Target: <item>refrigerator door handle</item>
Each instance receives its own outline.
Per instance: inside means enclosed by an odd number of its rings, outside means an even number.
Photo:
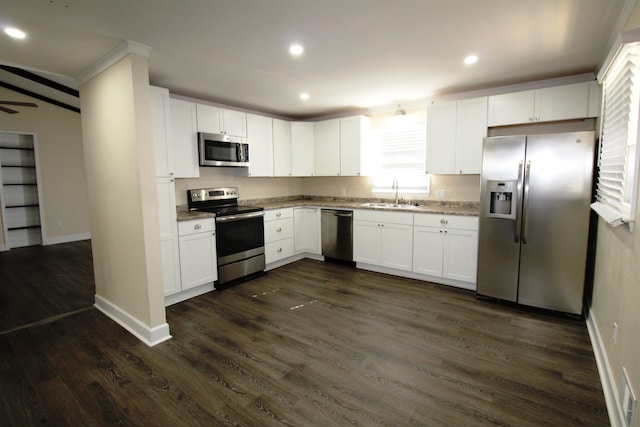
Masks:
[[[520,243],[520,234],[522,222],[522,211],[521,204],[518,202],[522,200],[523,178],[523,161],[519,161],[518,176],[517,193],[516,216],[514,234],[514,239],[515,243]]]
[[[530,177],[531,161],[527,161],[525,176],[524,185],[524,204],[522,218],[523,224],[522,239],[522,243],[525,244],[527,243],[528,235],[528,217],[529,203],[530,181]]]

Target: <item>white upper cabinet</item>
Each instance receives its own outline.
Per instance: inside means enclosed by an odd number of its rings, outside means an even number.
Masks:
[[[292,163],[291,126],[291,122],[278,119],[273,119],[272,129],[273,133],[273,162],[274,176],[279,177],[286,177],[292,175]]]
[[[455,151],[457,116],[457,102],[453,102],[437,103],[429,105],[427,109],[427,134],[426,157],[426,172],[430,174],[449,174],[453,173],[455,166]]]
[[[199,132],[203,132],[221,134],[226,134],[243,137],[247,137],[247,114],[244,112],[233,110],[202,104],[197,104],[197,128]]]
[[[370,134],[370,119],[365,116],[354,116],[340,119],[340,174],[343,176],[356,176],[365,175],[367,172],[366,168],[368,163],[367,151],[367,146]]]
[[[340,119],[319,121],[314,123],[314,152],[315,176],[335,176],[340,175]]]
[[[592,81],[573,84],[490,96],[489,101],[488,126],[499,126],[528,123],[575,119],[591,117],[598,113],[592,108],[593,102],[590,102],[590,87],[594,86]]]
[[[196,104],[192,102],[175,99],[170,99],[170,107],[171,139],[173,151],[173,164],[174,174],[176,178],[199,178],[199,169],[197,131]]]
[[[366,145],[370,132],[370,119],[365,116],[354,116],[345,118],[320,121],[315,123],[314,128],[315,142],[315,176],[361,176],[366,168]]]
[[[314,122],[291,122],[291,154],[292,176],[314,176]]]
[[[426,172],[430,174],[479,174],[481,169],[482,143],[484,138],[487,134],[487,97],[481,97],[466,100],[435,103],[428,106],[427,119]]]
[[[272,119],[268,117],[251,114],[247,114],[247,135],[249,143],[249,155],[250,165],[248,171],[248,175],[252,177],[268,177],[273,176],[273,136]]]
[[[487,123],[488,101],[488,97],[480,97],[471,99],[463,100],[458,102],[456,134],[456,157],[454,173],[463,174],[480,174],[482,166],[482,154],[483,138],[487,136]]]
[[[165,177],[173,175],[173,148],[171,142],[171,129],[170,116],[169,93],[168,89],[150,86],[150,91],[152,118],[154,149],[156,172],[156,177]]]

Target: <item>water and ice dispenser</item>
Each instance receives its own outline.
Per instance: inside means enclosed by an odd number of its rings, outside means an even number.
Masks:
[[[509,219],[515,219],[516,209],[516,203],[517,195],[516,191],[517,187],[517,181],[496,181],[488,180],[486,195],[489,199],[484,202],[488,203],[488,207],[486,216],[489,217]]]

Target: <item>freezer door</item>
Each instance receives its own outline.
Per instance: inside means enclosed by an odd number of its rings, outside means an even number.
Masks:
[[[521,216],[521,190],[526,138],[522,136],[484,138],[483,159],[481,187],[477,289],[477,294],[510,301],[517,301],[520,238],[518,227]],[[510,183],[515,185],[503,187],[512,187],[512,193],[509,197],[515,198],[516,215],[511,219],[500,206],[500,215],[492,215],[491,211],[497,211],[495,201],[506,202],[506,195],[494,196],[500,183]]]
[[[529,136],[527,142],[523,212],[522,221],[522,237],[519,292],[518,300],[521,304],[581,315],[584,284],[591,197],[593,160],[595,139],[593,131],[561,134]]]

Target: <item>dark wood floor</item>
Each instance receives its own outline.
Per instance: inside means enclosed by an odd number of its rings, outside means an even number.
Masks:
[[[169,307],[166,316],[174,338],[150,349],[93,308],[51,322],[0,335],[0,425],[110,425],[169,426],[234,425],[257,426],[273,425],[328,426],[338,425],[513,426],[603,426],[609,423],[595,362],[584,322],[508,307],[476,299],[472,292],[361,271],[306,259],[270,272],[265,276],[223,291],[218,291]]]
[[[12,249],[5,252],[0,252],[0,333],[12,330],[19,327],[89,307],[94,303],[95,289],[90,240],[46,246],[36,246]]]

